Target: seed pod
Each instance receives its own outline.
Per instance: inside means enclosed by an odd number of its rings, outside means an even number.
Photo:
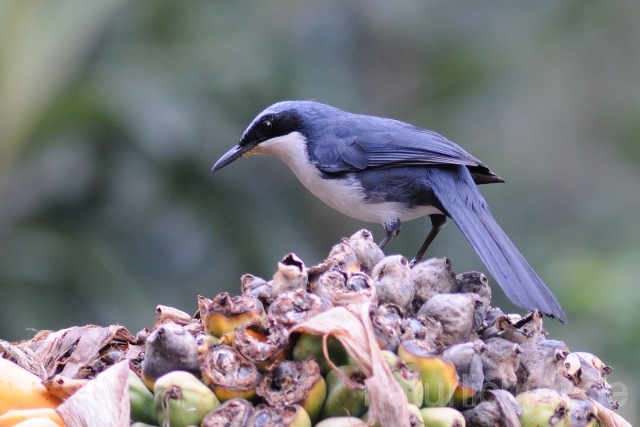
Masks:
[[[169,372],[178,370],[190,372],[195,375],[199,375],[198,357],[198,346],[194,337],[187,332],[183,327],[172,323],[168,323],[154,330],[149,336],[146,341],[145,357],[141,365],[141,369],[142,379],[150,390],[154,389],[154,384],[157,379],[163,375]]]
[[[477,272],[469,272],[460,274],[455,277],[458,293],[473,293],[479,296],[479,297],[482,302],[482,309],[485,313],[490,307],[492,294],[487,277],[483,273]]]
[[[375,300],[375,289],[371,280],[366,274],[360,272],[348,273],[333,269],[322,274],[318,279],[313,292],[320,297],[329,301],[335,306],[367,302]]]
[[[505,340],[501,338],[492,338],[486,341],[486,350],[480,354],[482,361],[485,384],[489,384],[501,389],[511,391],[515,391],[517,381],[516,370],[518,369],[520,358],[522,351],[519,345]]]
[[[541,388],[524,392],[515,397],[523,411],[520,417],[520,422],[522,427],[564,427],[568,426],[570,418],[571,400],[565,395],[559,393],[554,390]]]
[[[423,384],[424,394],[424,404],[427,406],[445,406],[450,400],[458,384],[458,378],[455,366],[451,363],[434,354],[433,349],[425,345],[425,343],[417,340],[409,340],[402,343],[398,349],[398,356],[412,368],[416,368],[419,370]]]
[[[570,419],[568,427],[598,427],[597,409],[595,405],[591,400],[583,398],[571,398],[571,402]]]
[[[155,403],[157,414],[157,421],[161,427],[179,427],[195,425],[199,425],[204,416],[216,408],[220,403],[212,391],[197,378],[188,372],[180,371],[173,371],[161,377],[156,381],[154,389]]]
[[[255,364],[246,359],[235,349],[226,345],[215,345],[210,347],[207,353],[200,358],[200,367],[204,383],[213,390],[217,397],[223,402],[231,399],[238,398],[246,399],[252,401],[256,399],[256,389],[261,379],[261,376]]]
[[[360,263],[354,251],[349,245],[349,239],[343,238],[339,244],[333,246],[326,261],[337,268],[339,270],[346,273],[361,272]]]
[[[322,336],[307,333],[303,333],[298,336],[292,352],[292,359],[298,361],[303,361],[311,357],[315,359],[319,366],[323,376],[332,370],[325,356],[322,347]],[[328,353],[332,362],[335,366],[340,366],[349,364],[353,364],[349,355],[344,347],[336,337],[330,335],[327,339],[327,347]]]
[[[292,253],[290,253],[283,258],[281,262],[278,263],[278,269],[274,275],[271,286],[271,297],[276,298],[281,294],[288,291],[292,291],[300,289],[306,289],[308,281],[308,276],[307,269],[302,260]]]
[[[248,424],[248,419],[253,409],[253,405],[248,401],[244,399],[237,398],[226,401],[214,410],[206,415],[202,421],[201,427],[244,427]]]
[[[437,294],[457,292],[458,286],[455,275],[452,270],[452,266],[451,261],[447,258],[431,258],[414,266],[411,270],[411,278],[414,284],[415,294],[413,305],[414,310],[417,311],[428,299]]]
[[[378,302],[379,304],[388,303],[396,304],[406,310],[409,308],[414,295],[414,285],[411,279],[411,269],[406,258],[399,255],[385,257],[373,268],[371,276],[374,281]]]
[[[498,426],[507,427],[520,427],[519,415],[523,413],[518,403],[511,393],[504,390],[487,390],[484,394],[484,400],[471,409],[462,411],[462,414],[465,419],[466,425],[476,427],[494,427]]]
[[[266,307],[272,302],[271,288],[271,283],[270,283],[259,277],[254,276],[250,274],[244,274],[241,278],[241,290],[242,294],[250,295],[256,298]]]
[[[319,366],[312,357],[302,362],[284,360],[274,363],[264,376],[257,389],[257,393],[271,406],[299,404],[304,408],[313,422],[317,420],[322,409],[327,392],[325,380],[321,375]]]
[[[447,407],[442,407],[438,408],[432,407],[427,407],[420,410],[425,425],[429,427],[465,427],[465,419],[461,413],[455,409]]]
[[[459,343],[474,339],[478,336],[474,333],[482,323],[484,316],[484,312],[482,312],[482,302],[476,294],[470,293],[465,294],[437,294],[433,296],[425,302],[418,312],[418,316],[428,317],[432,317],[443,325],[443,333],[440,337],[442,344],[446,347]]]
[[[233,332],[236,327],[246,322],[263,320],[265,313],[262,303],[253,296],[244,294],[232,297],[226,292],[222,292],[214,298],[207,308],[202,318],[202,322],[207,333],[216,337],[221,337],[225,334]]]
[[[442,355],[444,359],[454,364],[460,381],[454,392],[452,399],[450,403],[455,407],[460,408],[468,407],[474,401],[481,390],[484,382],[484,375],[482,367],[482,359],[480,354],[486,351],[486,346],[480,339],[473,342],[457,344],[445,350]]]
[[[569,352],[565,350],[560,350],[550,347],[540,346],[534,343],[524,342],[526,343],[519,344],[522,351],[519,366],[516,372],[519,387],[521,391],[525,391],[537,388],[553,388],[558,372],[567,356]]]
[[[154,396],[144,383],[133,371],[129,370],[128,387],[129,391],[130,413],[130,418],[132,423],[137,422],[143,422],[149,424],[155,424],[157,420],[155,407]]]
[[[393,304],[384,304],[377,307],[372,307],[370,315],[376,338],[380,349],[395,352],[400,344],[400,337],[402,333],[402,321],[404,313],[401,308]]]
[[[364,229],[357,232],[350,237],[348,241],[349,246],[351,247],[357,258],[360,263],[361,268],[366,274],[370,274],[374,266],[384,258],[384,253],[374,241],[371,232]]]
[[[233,346],[247,359],[255,364],[262,371],[266,370],[267,366],[273,362],[284,358],[289,345],[289,335],[288,331],[284,326],[273,323],[267,328],[261,323],[245,323],[235,328]]]
[[[269,308],[268,315],[269,319],[290,328],[318,314],[328,310],[332,305],[330,302],[306,291],[302,289],[285,292],[278,296],[272,303]]]
[[[383,351],[383,355],[389,367],[394,378],[398,383],[406,395],[408,403],[420,407],[424,401],[424,386],[422,382],[421,376],[419,371],[410,368],[405,362],[392,352],[388,351]]]
[[[366,393],[364,383],[366,376],[357,366],[342,366],[338,367],[339,373],[333,370],[328,373],[326,377],[327,396],[320,417],[322,419],[348,415],[357,417],[362,415],[367,411]]]

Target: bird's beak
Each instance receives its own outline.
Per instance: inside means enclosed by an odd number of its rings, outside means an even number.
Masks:
[[[218,170],[231,163],[237,159],[241,157],[248,151],[248,147],[242,147],[239,143],[222,156],[214,165],[211,171],[214,172]]]

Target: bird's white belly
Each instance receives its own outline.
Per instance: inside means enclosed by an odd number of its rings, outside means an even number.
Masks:
[[[337,179],[328,179],[323,177],[321,172],[310,162],[307,153],[305,137],[300,132],[294,132],[287,135],[271,139],[262,143],[256,148],[255,152],[274,155],[284,161],[308,190],[326,204],[346,215],[367,222],[372,222],[384,224],[390,224],[398,220],[405,221],[440,212],[435,207],[421,206],[411,209],[398,202],[388,202],[372,203],[365,200],[364,190],[353,176]]]

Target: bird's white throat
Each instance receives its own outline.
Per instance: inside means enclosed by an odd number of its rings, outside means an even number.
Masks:
[[[296,131],[283,136],[276,137],[260,143],[252,152],[272,155],[284,161],[308,190],[328,205],[346,215],[367,222],[372,222],[384,224],[390,224],[398,220],[405,221],[440,212],[432,207],[421,207],[410,209],[398,202],[387,202],[373,203],[365,200],[365,193],[353,175],[338,179],[328,179],[323,177],[321,173],[309,159],[305,135]]]

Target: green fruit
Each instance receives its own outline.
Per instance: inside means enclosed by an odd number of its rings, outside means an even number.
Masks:
[[[182,427],[200,425],[203,418],[220,404],[214,393],[196,377],[188,372],[180,371],[173,371],[159,378],[155,383],[154,389],[157,420],[161,427]]]
[[[435,408],[434,406],[429,408],[422,408],[421,412],[425,425],[429,427],[465,427],[466,424],[463,415],[458,411],[452,408],[444,407]]]
[[[329,372],[326,377],[327,395],[321,415],[321,419],[348,415],[359,417],[367,411],[366,392],[363,382],[366,377],[360,369],[354,366],[343,366],[338,368],[342,375],[350,379],[358,388],[354,389],[350,387],[336,371]]]
[[[139,377],[130,369],[128,381],[130,406],[130,418],[132,423],[140,422],[148,424],[157,424],[157,419],[154,400],[154,396]]]
[[[419,370],[424,388],[424,405],[438,407],[444,406],[448,404],[458,384],[458,377],[455,366],[449,362],[432,353],[430,348],[426,347],[417,340],[407,340],[402,343],[398,350],[398,356],[412,368]]]
[[[293,359],[300,361],[307,360],[311,355],[315,358],[320,368],[322,375],[325,375],[332,370],[324,355],[322,347],[322,336],[312,334],[304,333],[299,336],[293,349]],[[332,336],[327,339],[327,348],[329,356],[334,365],[339,366],[350,364],[350,358],[347,352],[338,339]]]
[[[396,380],[404,392],[409,403],[420,407],[423,405],[424,397],[424,386],[421,377],[420,372],[411,368],[402,360],[391,351],[383,350],[383,356],[389,367],[395,380]]]
[[[516,397],[516,400],[521,407],[523,411],[519,418],[522,427],[568,427],[570,419],[571,400],[565,395],[561,394],[554,390],[541,388],[522,393]]]

